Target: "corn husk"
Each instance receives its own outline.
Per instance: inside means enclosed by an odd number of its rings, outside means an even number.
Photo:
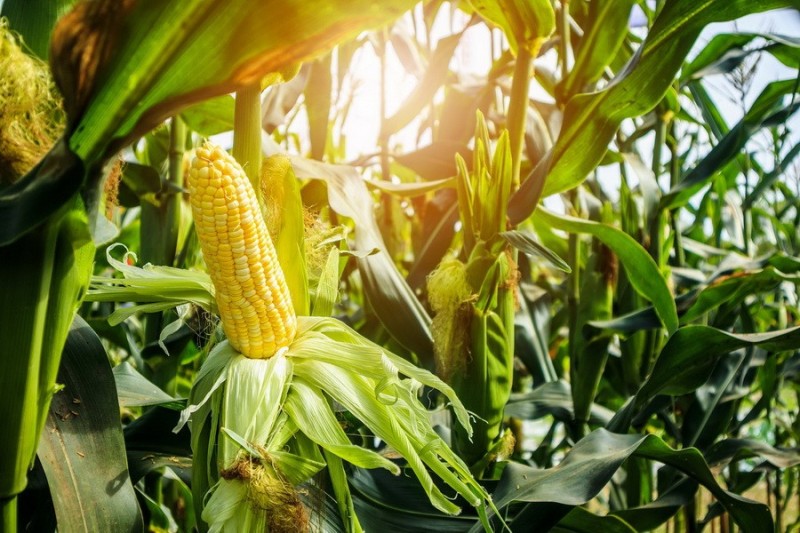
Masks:
[[[457,419],[468,427],[469,415],[448,384],[367,340],[341,322],[331,318],[299,317],[297,339],[287,348],[268,360],[248,360],[224,341],[215,347],[198,375],[184,420],[190,418],[196,459],[206,463],[198,466],[205,474],[194,481],[205,482],[209,495],[203,514],[212,531],[234,531],[238,528],[269,524],[275,513],[295,512],[293,505],[273,506],[269,498],[254,497],[267,485],[278,500],[287,500],[285,492],[274,487],[298,487],[316,471],[303,462],[275,461],[275,453],[295,448],[298,440],[314,444],[316,457],[335,457],[334,466],[341,468],[340,460],[363,468],[384,468],[397,475],[401,472],[398,465],[374,451],[352,444],[337,419],[333,404],[341,405],[368,427],[375,435],[404,457],[434,505],[443,512],[456,515],[460,510],[433,482],[432,472],[474,506],[479,506],[490,497],[472,478],[468,469],[431,427],[429,414],[417,397],[423,385],[439,390],[449,400]],[[254,476],[230,476],[225,473],[255,462],[259,464],[270,463],[276,472],[268,483]],[[254,485],[253,479],[261,480],[261,486]],[[202,502],[204,494],[195,495]]]

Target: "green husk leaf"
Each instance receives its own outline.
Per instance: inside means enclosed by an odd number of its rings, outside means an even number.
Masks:
[[[323,449],[323,451],[328,468],[328,472],[333,486],[333,490],[342,520],[346,525],[348,533],[364,533],[356,513],[353,498],[351,493],[347,475],[341,459],[333,453]]]
[[[345,342],[354,346],[353,351],[357,354],[372,354],[373,358],[379,353],[386,359],[379,362],[383,366],[390,364],[394,366],[394,372],[398,372],[424,385],[439,391],[449,400],[460,424],[466,428],[470,428],[469,415],[453,389],[443,381],[431,373],[416,366],[404,359],[384,349],[365,338],[340,321],[330,318],[321,319],[308,317],[298,317],[298,339],[301,331],[311,330],[319,332],[330,338]],[[359,371],[365,363],[363,358],[356,367]],[[368,349],[365,353],[364,348]]]
[[[223,479],[214,487],[202,513],[202,519],[208,523],[224,524],[235,527],[244,516],[248,515],[249,504],[246,497],[247,489],[243,483],[236,481]],[[213,527],[208,531],[214,531]]]
[[[251,443],[265,443],[272,432],[291,381],[293,364],[284,354],[280,352],[268,359],[249,359],[240,354],[230,359],[226,369],[227,377],[223,392],[221,425],[237,433]],[[220,464],[227,467],[235,461],[238,451],[238,447],[231,446],[225,439],[219,443]]]
[[[326,262],[321,272],[312,307],[312,314],[315,316],[327,317],[333,314],[335,304],[338,298],[339,282],[339,250],[336,248],[332,248],[328,255]]]
[[[326,466],[324,462],[317,461],[304,456],[282,451],[276,450],[268,453],[268,458],[286,479],[288,483],[295,486],[307,481]]]
[[[365,468],[384,468],[396,475],[400,473],[399,467],[387,459],[369,450],[351,444],[336,418],[328,402],[319,390],[307,384],[304,380],[296,378],[293,382],[291,391],[287,398],[284,408],[301,431],[310,439],[329,452],[355,465]]]
[[[310,307],[305,251],[305,221],[298,179],[295,175],[289,159],[285,156],[276,155],[265,159],[262,165],[261,187],[265,204],[265,219],[276,248],[277,255],[289,289],[295,311],[299,315],[308,315]]]
[[[260,446],[245,440],[242,436],[227,428],[222,428],[222,432],[237,444],[253,458],[258,458],[264,463],[276,469],[287,482],[292,485],[298,485],[308,480],[326,465],[322,462],[318,461],[292,453],[275,450],[268,450]]]
[[[215,310],[214,296],[215,292],[212,281],[206,273],[171,267],[146,264],[143,268],[128,264],[129,261],[136,263],[136,255],[128,251],[123,244],[118,243],[109,247],[106,252],[107,262],[116,270],[122,274],[124,278],[113,278],[102,276],[93,276],[85,299],[89,301],[102,301],[156,303],[163,304],[141,309],[147,312],[159,311],[187,303],[195,304],[210,312]],[[134,313],[129,311],[120,310],[114,320],[121,321]],[[113,257],[112,251],[120,246],[125,252],[121,261]]]
[[[325,391],[335,400],[340,403],[371,429],[378,436],[398,451],[406,460],[409,466],[414,472],[434,505],[443,512],[456,515],[460,510],[435,485],[419,453],[419,448],[412,443],[412,436],[419,431],[420,425],[411,420],[406,417],[424,414],[424,409],[419,406],[423,413],[411,411],[412,406],[386,405],[375,396],[374,385],[366,378],[326,363],[311,360],[298,363],[295,370],[297,374],[312,385]],[[424,436],[428,442],[440,439],[430,428],[429,435]],[[469,498],[470,503],[479,504],[471,493],[463,495]]]

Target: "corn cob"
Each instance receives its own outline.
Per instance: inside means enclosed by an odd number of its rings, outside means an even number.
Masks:
[[[263,219],[254,189],[244,171],[234,158],[217,146],[208,143],[196,150],[187,179],[196,231],[208,269],[216,290],[216,300],[224,331],[231,345],[247,357],[257,359],[271,358],[280,348],[288,346],[296,335],[296,317],[284,275],[279,265],[276,252]]]

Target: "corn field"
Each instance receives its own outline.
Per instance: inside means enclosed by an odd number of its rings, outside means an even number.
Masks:
[[[800,2],[796,0],[372,0],[324,1],[0,0],[0,533],[35,532],[682,532],[800,532],[800,117]]]

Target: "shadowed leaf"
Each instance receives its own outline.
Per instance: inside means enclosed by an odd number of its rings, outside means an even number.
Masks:
[[[142,519],[129,477],[113,375],[107,356],[99,338],[81,318],[76,317],[65,346],[58,381],[65,387],[53,397],[45,429],[40,442],[38,454],[47,476],[54,502],[59,530],[92,532],[101,531],[133,532],[143,530]]]
[[[497,489],[493,494],[497,507],[501,509],[514,501],[541,502],[553,502],[574,506],[581,505],[595,497],[609,481],[625,460],[632,456],[641,457],[661,462],[677,469],[691,477],[708,489],[728,511],[740,527],[747,531],[768,533],[773,530],[772,516],[767,506],[722,489],[718,484],[699,451],[693,448],[677,450],[671,448],[658,437],[651,435],[622,435],[598,429],[579,441],[558,466],[544,470],[537,469],[511,462],[504,471]],[[477,525],[470,532],[476,533],[480,530]]]

